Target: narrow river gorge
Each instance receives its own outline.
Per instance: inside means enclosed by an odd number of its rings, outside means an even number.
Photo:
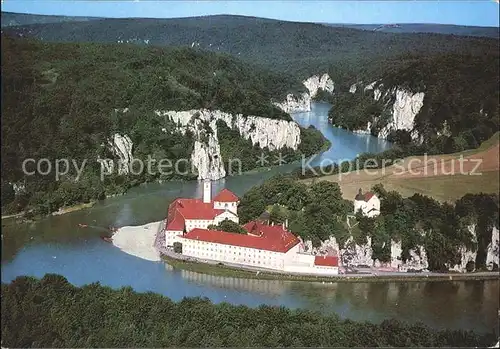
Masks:
[[[345,318],[356,320],[377,322],[389,318],[412,322],[420,321],[434,327],[472,329],[482,332],[495,330],[498,322],[499,281],[364,283],[334,283],[330,284],[283,281],[270,281],[219,277],[169,269],[164,263],[147,261],[127,254],[100,239],[100,235],[105,227],[113,226],[138,225],[164,218],[169,202],[177,197],[192,197],[202,195],[198,181],[149,184],[135,188],[123,196],[108,199],[90,208],[58,216],[54,216],[32,223],[21,224],[10,221],[2,222],[2,282],[8,282],[21,274],[40,277],[47,273],[55,273],[63,275],[76,286],[94,282],[113,287],[130,286],[140,292],[151,291],[163,294],[175,300],[195,296],[207,297],[215,302],[226,302],[256,306],[260,304],[281,305],[293,308],[305,308],[325,312],[334,312]],[[332,143],[331,148],[314,159],[311,164],[316,165],[325,160],[336,162],[353,158],[361,152],[380,152],[390,147],[389,143],[371,136],[356,134],[333,127],[327,122],[328,104],[314,103],[311,112],[291,114],[302,126],[315,125]],[[215,192],[225,187],[239,195],[277,173],[290,171],[300,165],[292,164],[272,168],[268,171],[249,173],[234,177],[229,177],[215,182]],[[82,229],[77,226],[81,223],[88,224],[90,228]]]

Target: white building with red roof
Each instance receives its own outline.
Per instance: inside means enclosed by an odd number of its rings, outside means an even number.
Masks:
[[[191,199],[179,198],[173,201],[169,206],[167,218],[165,224],[165,238],[167,246],[171,246],[175,240],[177,236],[197,228],[206,230],[209,225],[217,225],[227,219],[239,224],[239,219],[237,213],[237,207],[239,200],[235,194],[224,188],[212,201],[211,196],[211,181],[204,181],[203,195],[203,199]]]
[[[168,215],[164,229],[167,246],[172,246],[174,242],[182,243],[182,255],[202,260],[207,260],[234,265],[300,274],[333,275],[338,274],[338,256],[318,256],[304,253],[300,240],[283,225],[269,225],[259,221],[252,221],[243,226],[246,234],[226,232],[206,229],[212,224],[216,225],[226,219],[239,223],[237,212],[238,198],[235,194],[225,188],[211,200],[211,190],[210,181],[205,181],[203,199],[177,199],[169,206]]]
[[[355,198],[354,203],[354,215],[359,211],[365,216],[370,217],[374,217],[380,215],[380,199],[372,192],[367,192],[363,194],[362,189],[359,189],[359,191]]]

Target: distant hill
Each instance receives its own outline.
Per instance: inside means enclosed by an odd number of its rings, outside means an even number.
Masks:
[[[440,24],[411,23],[391,24],[353,24],[331,23],[318,23],[328,26],[373,31],[379,31],[389,33],[429,33],[451,35],[499,38],[499,28],[495,27],[465,26],[458,25]],[[1,17],[2,20],[1,27],[5,27],[35,24],[41,24],[65,22],[81,22],[93,20],[106,19],[102,17],[63,16],[28,14],[8,12],[2,12]],[[242,16],[232,16],[237,18]]]
[[[379,31],[389,33],[429,33],[449,35],[463,36],[486,37],[499,39],[499,27],[462,26],[458,25],[438,24],[407,23],[401,24],[390,24],[386,25],[380,24],[349,24],[327,23],[321,23],[325,25],[335,27],[356,29],[372,31]]]
[[[384,63],[387,59],[409,54],[419,54],[424,55],[448,53],[475,55],[498,51],[498,39],[454,36],[426,33],[392,33],[335,27],[321,24],[293,22],[242,16],[224,15],[210,16],[169,19],[148,19],[132,18],[35,24],[3,28],[3,32],[22,37],[33,37],[44,41],[71,42],[131,43],[145,45],[170,46],[185,46],[205,50],[228,53],[236,57],[295,75],[304,78],[316,73],[329,70],[334,81],[347,80],[345,76],[355,76],[357,80],[364,75],[375,75],[380,69],[379,64]]]
[[[32,14],[28,14],[8,12],[1,12],[1,26],[2,28],[6,27],[23,25],[36,24],[42,24],[64,22],[89,21],[92,20],[100,19],[102,18],[96,17],[65,16],[41,15]]]

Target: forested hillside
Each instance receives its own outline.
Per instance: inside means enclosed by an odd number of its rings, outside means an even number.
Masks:
[[[292,310],[281,307],[261,306],[257,308],[231,305],[227,303],[214,304],[205,298],[186,298],[176,303],[166,297],[152,293],[138,293],[127,287],[117,290],[96,283],[80,287],[73,286],[63,276],[48,274],[39,280],[28,277],[19,277],[10,283],[1,285],[2,319],[2,346],[9,348],[38,348],[71,347],[102,348],[123,347],[146,348],[175,347],[404,347],[485,347],[493,345],[497,339],[494,333],[482,334],[460,330],[434,330],[422,324],[408,324],[393,320],[386,320],[378,324],[342,320],[336,315],[325,315],[305,310]]]
[[[227,112],[289,120],[289,116],[275,107],[270,101],[281,101],[287,93],[307,91],[299,81],[319,73],[328,73],[335,85],[334,106],[331,117],[335,124],[351,129],[363,128],[370,121],[375,135],[390,121],[395,89],[425,93],[423,105],[415,119],[415,127],[421,137],[419,146],[412,142],[409,132],[391,132],[387,138],[400,144],[404,154],[443,153],[475,147],[498,130],[498,39],[465,37],[423,33],[390,33],[333,27],[318,24],[289,22],[251,17],[221,15],[174,19],[107,19],[26,25],[3,28],[2,32],[18,39],[5,38],[2,50],[4,86],[14,87],[3,90],[2,169],[4,181],[14,181],[20,178],[21,161],[27,156],[50,157],[70,155],[79,159],[110,155],[99,145],[113,133],[129,130],[138,153],[178,159],[190,154],[193,144],[189,137],[174,135],[168,138],[157,130],[164,128],[167,134],[177,126],[155,117],[153,110],[184,110],[196,108],[220,109]],[[109,178],[104,191],[100,184],[93,183],[90,176],[84,187],[91,187],[96,191],[83,197],[102,197],[105,193],[120,192],[122,187],[154,178],[119,179]],[[231,141],[232,132],[221,127],[223,155],[256,154],[247,141]],[[29,191],[40,196],[35,201],[49,207],[58,207],[42,193],[59,189],[51,181],[41,180]],[[320,149],[319,137],[312,130],[301,132],[305,137],[300,150],[308,154]],[[384,97],[374,102],[374,89],[365,92],[364,87],[375,80]],[[361,84],[353,95],[348,91],[354,83]],[[246,169],[255,166],[248,159],[242,163]],[[24,199],[15,207],[24,207],[30,199]],[[18,38],[39,38],[41,43]],[[121,108],[129,108],[125,114],[115,112]],[[67,204],[75,199],[56,199]],[[70,198],[83,196],[70,194]]]
[[[288,90],[305,88],[298,82],[279,73],[265,71],[239,61],[227,55],[197,51],[187,48],[138,47],[134,45],[108,45],[89,43],[55,44],[2,36],[2,193],[8,193],[2,200],[2,206],[12,201],[12,188],[7,182],[15,183],[22,189],[15,202],[11,203],[8,210],[16,212],[28,205],[38,207],[41,212],[48,213],[61,206],[102,197],[109,194],[119,193],[130,186],[153,178],[144,174],[136,176],[115,175],[107,177],[105,182],[99,181],[100,165],[94,160],[98,158],[114,158],[107,145],[111,136],[117,134],[129,134],[134,144],[134,155],[152,156],[159,159],[189,159],[194,141],[190,134],[183,135],[176,132],[176,124],[155,114],[156,110],[220,109],[226,112],[280,119],[291,120],[290,116],[272,105],[271,100],[281,99]],[[79,181],[74,181],[76,172],[73,168],[61,181],[56,182],[53,173],[49,176],[24,176],[22,170],[23,161],[30,158],[50,160],[53,167],[55,159],[73,159],[80,165],[87,159],[86,169]],[[313,152],[318,151],[324,143],[322,138],[316,146],[306,148]],[[120,111],[128,107],[126,114]]]
[[[498,27],[465,26],[461,25],[440,24],[418,23],[386,24],[349,24],[327,23],[322,24],[335,27],[342,27],[356,29],[394,33],[429,33],[462,36],[471,36],[484,37],[499,38],[499,32]]]
[[[373,190],[381,200],[381,215],[374,218],[368,218],[357,215],[356,219],[359,224],[347,225],[347,215],[353,215],[353,203],[343,199],[339,184],[326,181],[319,181],[308,186],[295,180],[292,176],[276,176],[258,186],[251,188],[242,198],[238,210],[241,222],[245,223],[260,216],[269,206],[273,206],[270,215],[270,220],[278,224],[288,221],[290,230],[305,240],[310,240],[314,246],[320,246],[322,242],[334,236],[341,249],[347,248],[346,242],[351,241],[359,245],[367,244],[367,238],[371,238],[372,258],[384,262],[391,262],[391,241],[400,241],[402,248],[401,260],[405,261],[410,258],[409,251],[422,247],[426,250],[430,271],[442,271],[461,263],[464,248],[471,251],[478,251],[475,259],[470,261],[476,269],[485,269],[488,246],[492,240],[492,229],[499,226],[499,203],[497,194],[467,194],[453,205],[446,203],[442,204],[429,197],[417,194],[405,199],[397,192],[385,190],[381,185],[377,185]]]
[[[402,147],[407,146],[412,138],[410,134],[418,134],[420,139],[417,148],[413,147],[406,155],[429,153],[433,154],[450,153],[478,147],[484,141],[491,137],[499,128],[499,114],[498,103],[500,96],[499,83],[500,69],[499,71],[500,57],[497,51],[485,51],[483,55],[463,54],[449,54],[424,56],[418,55],[404,56],[397,60],[389,60],[380,72],[373,89],[366,90],[362,83],[353,94],[346,89],[339,88],[335,96],[327,98],[334,105],[329,114],[332,124],[352,130],[365,130],[369,124],[372,135],[377,135],[392,119],[393,109],[396,90],[405,91],[409,94],[424,93],[423,105],[415,116],[412,129],[390,133],[387,139],[398,142]],[[373,90],[378,88],[381,96],[376,101]],[[412,117],[408,113],[399,117]]]
[[[219,15],[213,16],[167,19],[105,19],[88,22],[72,22],[28,25],[3,29],[5,32],[26,37],[34,37],[47,41],[80,42],[135,43],[143,45],[178,46],[187,46],[210,51],[225,52],[246,60],[282,70],[302,78],[329,70],[334,81],[339,82],[358,79],[362,76],[378,73],[379,64],[391,57],[396,57],[402,54],[460,53],[481,54],[485,51],[497,50],[497,39],[452,36],[424,33],[405,33],[397,34],[326,26],[320,24],[291,22],[243,16]]]
[[[6,12],[2,11],[1,16],[1,28],[5,27],[22,25],[35,24],[41,24],[63,22],[88,21],[89,20],[101,19],[98,17],[68,16],[44,15],[28,14],[22,13]]]
[[[499,34],[498,28],[494,27],[465,26],[459,25],[438,24],[416,23],[390,24],[350,24],[328,23],[317,23],[328,26],[344,28],[358,29],[370,31],[377,31],[395,33],[428,33],[463,36],[472,36],[498,38]],[[29,14],[9,12],[2,12],[2,27],[33,24],[41,24],[74,21],[83,21],[99,19],[106,19],[101,17],[64,16],[46,15]]]

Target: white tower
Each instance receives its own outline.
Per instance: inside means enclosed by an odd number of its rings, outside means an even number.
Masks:
[[[203,202],[206,203],[210,203],[211,201],[211,183],[210,179],[205,179],[203,183]]]

